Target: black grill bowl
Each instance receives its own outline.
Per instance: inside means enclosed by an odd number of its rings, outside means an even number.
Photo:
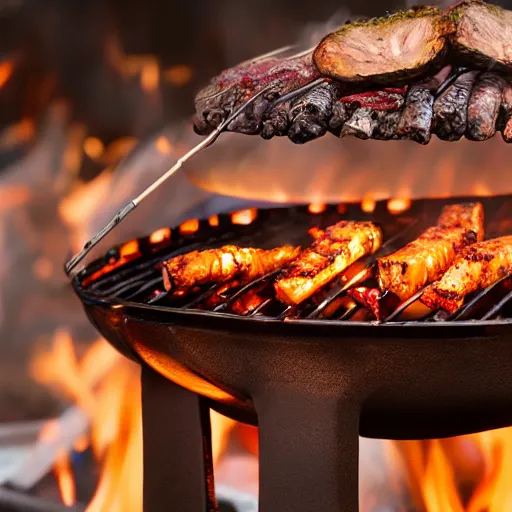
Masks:
[[[388,323],[311,320],[284,321],[195,310],[155,306],[116,299],[105,299],[90,291],[76,277],[74,286],[92,323],[118,350],[175,383],[206,398],[211,407],[238,420],[258,425],[260,434],[260,510],[264,512],[357,511],[358,435],[394,439],[418,439],[446,437],[493,429],[512,425],[512,327],[509,320]]]

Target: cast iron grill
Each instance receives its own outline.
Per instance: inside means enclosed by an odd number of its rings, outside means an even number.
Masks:
[[[162,229],[148,237],[133,241],[111,250],[101,259],[95,262],[81,278],[89,293],[109,300],[151,305],[161,308],[207,310],[214,313],[250,317],[256,320],[282,320],[321,319],[327,321],[371,321],[370,313],[361,306],[347,299],[347,289],[364,280],[376,259],[393,252],[415,238],[427,227],[434,224],[442,207],[450,202],[471,201],[475,198],[460,198],[449,200],[417,200],[405,211],[394,214],[384,200],[373,204],[371,213],[363,203],[322,206],[318,207],[297,206],[244,211],[233,214],[222,214],[206,220],[185,222],[177,229]],[[379,224],[384,231],[384,243],[378,252],[355,263],[340,277],[313,295],[311,299],[296,307],[287,307],[274,297],[272,282],[278,272],[272,273],[242,285],[228,287],[224,284],[217,284],[196,291],[183,297],[171,297],[164,291],[160,262],[190,251],[218,247],[225,244],[270,248],[287,243],[307,245],[312,241],[307,232],[312,228],[324,228],[342,219],[359,220],[370,220]],[[410,299],[394,307],[380,323],[391,323],[482,320],[509,318],[512,298],[509,275],[469,298],[463,307],[449,316],[418,307],[421,290]],[[478,198],[485,206],[486,239],[512,233],[512,197],[504,196],[491,198]]]

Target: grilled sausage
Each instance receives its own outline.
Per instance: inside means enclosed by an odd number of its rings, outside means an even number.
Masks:
[[[382,241],[382,232],[376,225],[370,222],[342,221],[316,234],[315,240],[311,246],[302,252],[300,256],[284,269],[275,282],[275,288],[277,296],[281,301],[291,305],[299,304],[310,297],[322,287],[338,276],[350,265],[367,254],[372,254],[380,248]]]
[[[287,245],[270,250],[251,248],[242,248],[232,245],[228,245],[220,248],[201,251],[194,251],[171,259],[163,263],[163,276],[165,289],[169,291],[187,293],[195,287],[207,284],[227,282],[237,278],[242,282],[248,282],[276,270],[289,263],[298,256],[301,248]]]
[[[450,313],[454,312],[462,306],[467,295],[478,290],[484,289],[503,277],[512,273],[512,236],[507,236],[490,240],[475,244],[463,250],[452,265],[446,272],[440,280],[428,287],[421,297],[421,301],[433,310],[440,308]]]
[[[401,301],[405,301],[412,296],[425,285],[439,278],[453,261],[460,250],[469,245],[483,239],[483,208],[481,203],[471,203],[445,206],[436,226],[428,228],[415,240],[393,254],[379,259],[377,263],[377,280],[382,291],[390,291],[399,297]]]

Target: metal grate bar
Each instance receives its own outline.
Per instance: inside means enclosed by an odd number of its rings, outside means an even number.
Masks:
[[[483,300],[490,292],[507,279],[508,279],[509,275],[503,277],[486,288],[481,291],[471,300],[448,317],[447,320],[459,320],[463,319],[465,315],[469,312]]]
[[[402,303],[389,315],[385,319],[380,322],[385,323],[390,322],[396,318],[406,310],[410,306],[420,298],[428,286],[428,285],[421,289],[416,293],[409,299]]]
[[[504,307],[505,306],[512,300],[512,291],[510,291],[507,295],[500,300],[491,310],[484,315],[482,316],[482,320],[489,320],[493,318],[498,314],[499,314]]]

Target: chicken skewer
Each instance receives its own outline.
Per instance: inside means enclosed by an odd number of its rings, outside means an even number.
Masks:
[[[429,286],[420,299],[424,304],[434,310],[442,309],[452,314],[463,305],[465,297],[471,293],[486,288],[502,278],[512,273],[512,236],[499,237],[472,245],[461,252],[453,264],[446,272],[441,279]]]
[[[254,248],[242,248],[232,245],[228,245],[217,249],[210,249],[202,251],[194,251],[171,259],[163,263],[162,273],[165,289],[175,294],[186,294],[191,292],[199,286],[216,283],[226,283],[236,279],[242,284],[263,276],[276,270],[289,263],[299,255],[300,248],[288,245],[269,250]]]
[[[337,277],[353,263],[366,255],[375,253],[380,247],[382,243],[382,233],[379,227],[371,222],[342,221],[316,234],[316,239],[310,247],[302,252],[299,257],[284,269],[278,277],[274,285],[278,299],[289,305],[297,305],[309,298],[321,288]]]

